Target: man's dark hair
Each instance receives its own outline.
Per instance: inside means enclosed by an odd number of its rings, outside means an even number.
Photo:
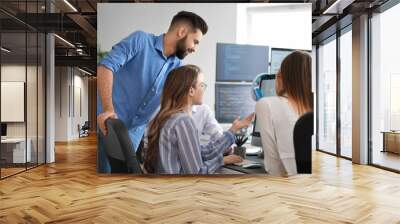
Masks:
[[[173,18],[170,25],[170,30],[176,25],[181,22],[185,22],[189,24],[194,30],[197,29],[199,29],[202,33],[204,35],[207,33],[208,29],[208,27],[206,23],[201,17],[196,14],[192,12],[185,11],[181,11],[177,13]]]

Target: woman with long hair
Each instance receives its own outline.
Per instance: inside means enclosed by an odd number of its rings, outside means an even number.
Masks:
[[[202,174],[213,173],[224,164],[223,151],[234,143],[234,133],[251,123],[254,113],[242,120],[237,119],[233,122],[232,127],[219,138],[205,145],[200,145],[199,135],[195,124],[191,116],[192,106],[202,104],[204,91],[206,86],[204,82],[204,76],[198,67],[194,65],[185,65],[171,71],[165,82],[161,98],[161,103],[160,110],[150,124],[148,132],[148,146],[145,155],[144,167],[148,173],[173,174]],[[229,163],[240,162],[241,158],[235,155],[226,156],[225,162]]]
[[[294,151],[293,135],[293,131],[295,124],[299,117],[305,113],[313,111],[313,97],[311,89],[311,58],[306,52],[296,51],[290,54],[282,61],[280,69],[276,77],[275,87],[277,96],[265,97],[259,100],[256,104],[257,125],[259,125],[263,151],[264,155],[265,168],[268,173],[274,175],[286,176],[297,174],[297,170]]]

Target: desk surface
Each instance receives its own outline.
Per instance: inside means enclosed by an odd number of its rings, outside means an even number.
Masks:
[[[245,174],[266,174],[266,172],[264,166],[260,168],[254,168],[248,169],[250,168],[244,168],[240,166],[234,165],[225,165],[224,168],[239,172]],[[249,155],[245,157],[248,160],[259,163],[264,164],[264,160],[263,159],[258,157],[259,156],[249,156]]]
[[[381,131],[381,133],[388,134],[400,134],[400,131]]]

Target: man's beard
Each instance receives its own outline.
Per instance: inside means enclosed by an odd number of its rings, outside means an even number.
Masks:
[[[185,45],[187,37],[186,35],[186,37],[178,41],[176,49],[176,53],[175,54],[178,58],[182,60],[183,59],[188,55],[188,52]]]

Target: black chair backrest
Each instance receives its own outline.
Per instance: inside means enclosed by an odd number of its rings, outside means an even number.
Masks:
[[[144,162],[144,157],[143,159],[145,150],[144,147],[144,143],[143,139],[142,139],[139,145],[137,150],[136,151],[137,160],[138,160],[140,164],[143,164]]]
[[[108,133],[105,137],[100,130],[100,134],[103,139],[104,147],[111,166],[111,173],[142,173],[142,171],[136,156],[135,150],[131,141],[128,130],[122,121],[118,119],[107,119],[106,124]]]
[[[82,129],[90,129],[90,125],[89,121],[85,121],[84,126],[83,124]]]
[[[297,173],[304,173],[311,174],[312,170],[312,145],[313,125],[314,127],[313,120],[314,120],[313,116],[313,112],[308,112],[301,116],[297,121],[294,128],[293,138],[295,151],[295,157],[297,168]]]

